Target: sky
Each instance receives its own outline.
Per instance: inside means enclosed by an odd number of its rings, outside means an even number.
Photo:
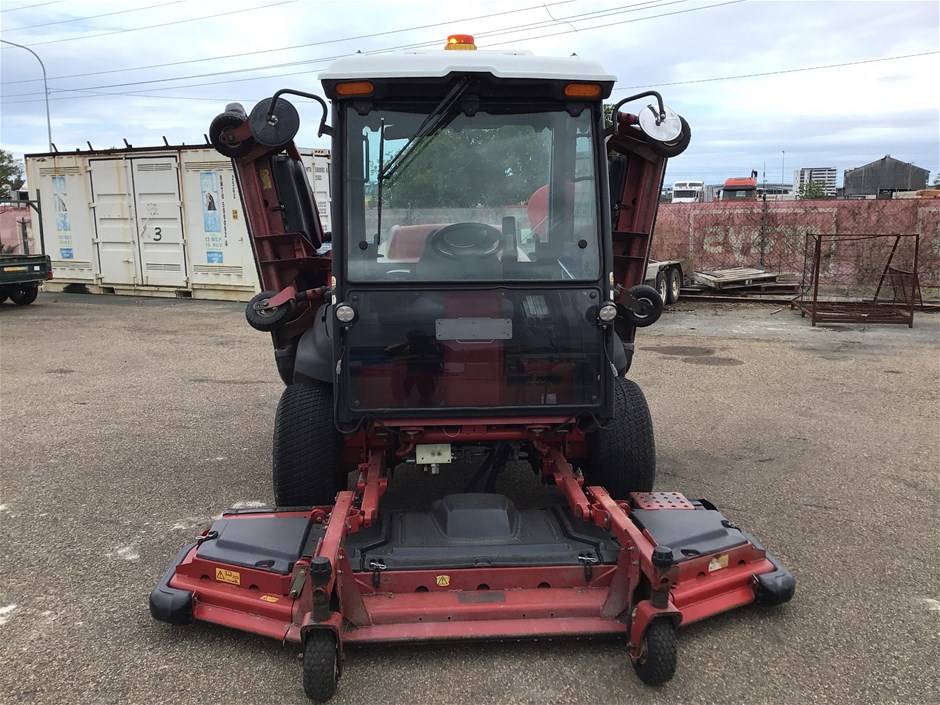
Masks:
[[[350,54],[442,47],[449,33],[473,34],[480,49],[525,49],[544,56],[577,55],[599,61],[617,80],[611,102],[645,90],[656,90],[692,126],[689,150],[668,163],[667,182],[690,179],[716,183],[757,170],[762,181],[790,183],[795,168],[836,167],[840,186],[844,171],[890,155],[930,171],[932,182],[940,166],[940,1],[725,0],[467,0],[457,3],[415,1],[329,0],[0,0],[0,40],[30,47],[46,68],[52,141],[60,151],[124,147],[124,140],[136,147],[203,143],[211,119],[234,100],[249,108],[282,87],[323,94],[316,76],[335,58]],[[16,156],[49,151],[41,63],[25,49],[0,43],[0,146]],[[297,100],[303,125],[296,141],[302,147],[330,146],[315,135],[320,111],[313,101]]]

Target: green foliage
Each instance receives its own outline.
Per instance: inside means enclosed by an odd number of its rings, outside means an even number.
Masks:
[[[797,200],[817,200],[826,198],[824,182],[811,181],[799,186],[797,193]]]
[[[415,146],[411,154],[405,157],[406,166],[383,184],[383,205],[387,207],[408,207],[417,203],[423,207],[458,208],[478,206],[496,207],[524,203],[536,189],[549,181],[549,132],[535,132],[531,127],[519,126],[488,130],[441,131]]]
[[[22,162],[14,159],[13,154],[0,148],[0,198],[9,199],[15,191],[20,189],[24,183],[23,175],[24,173]]]

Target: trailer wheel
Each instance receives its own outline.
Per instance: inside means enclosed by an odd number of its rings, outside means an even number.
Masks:
[[[305,694],[315,702],[321,703],[329,700],[335,693],[339,671],[336,638],[333,632],[323,629],[315,629],[308,633],[304,649],[303,662],[303,686]]]
[[[646,629],[639,648],[639,654],[633,665],[638,676],[645,684],[654,686],[661,685],[667,682],[674,676],[677,665],[678,647],[675,627],[669,619],[659,618],[652,621]]]
[[[674,304],[679,301],[682,283],[681,271],[677,267],[673,267],[668,270],[666,277],[667,283],[666,294],[664,299],[667,304]]]
[[[630,492],[652,492],[656,468],[653,426],[647,402],[639,386],[631,380],[617,376],[614,381],[614,416],[606,426],[593,432],[590,437],[590,467],[583,470],[589,483],[602,485],[614,499],[626,499]]]
[[[276,410],[273,440],[273,486],[275,501],[281,507],[306,507],[332,504],[341,486],[342,474],[337,469],[337,457],[338,435],[334,427],[332,390],[327,384],[313,382],[306,384],[291,384],[285,387]]]
[[[666,273],[663,272],[659,272],[656,277],[655,282],[655,287],[661,298],[664,302],[668,302],[668,285]]]
[[[38,295],[38,286],[31,287],[22,287],[15,290],[9,295],[14,304],[22,306],[31,304],[35,301]]]

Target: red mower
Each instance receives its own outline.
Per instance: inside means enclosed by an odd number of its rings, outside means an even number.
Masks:
[[[346,648],[357,643],[623,634],[638,676],[651,686],[670,680],[677,664],[676,627],[752,602],[775,604],[791,599],[795,580],[770,554],[705,500],[690,500],[675,492],[654,492],[655,448],[650,412],[640,388],[628,377],[637,329],[654,323],[664,308],[658,291],[642,284],[667,157],[681,153],[690,141],[689,125],[651,91],[620,100],[606,126],[604,106],[615,78],[578,56],[548,59],[517,51],[473,51],[472,38],[457,34],[446,46],[462,50],[341,58],[320,76],[333,108],[329,127],[326,101],[313,94],[283,89],[247,113],[235,103],[211,123],[209,136],[218,151],[234,160],[263,288],[245,310],[249,324],[271,334],[278,371],[286,386],[275,416],[273,453],[274,509],[230,511],[178,554],[149,598],[154,618],[177,624],[199,619],[303,645],[304,691],[318,703],[333,696]],[[286,94],[316,100],[324,110],[318,133],[332,135],[332,237],[323,230],[294,138],[301,122]],[[448,495],[419,511],[386,511],[380,503],[397,466],[413,462],[432,476],[477,466],[464,493]],[[496,477],[510,463],[526,463],[556,493],[538,508],[520,508],[495,490]],[[631,115],[620,108],[646,98],[650,103]]]

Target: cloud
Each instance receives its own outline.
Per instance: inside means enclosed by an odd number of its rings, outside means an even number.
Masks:
[[[716,182],[776,164],[775,181],[783,159],[786,180],[800,166],[835,166],[840,172],[889,154],[935,172],[940,170],[940,112],[935,95],[938,55],[872,63],[857,62],[940,50],[940,8],[936,2],[740,2],[722,5],[723,0],[673,0],[641,3],[613,0],[467,2],[459,5],[414,1],[396,3],[393,14],[380,2],[292,2],[162,3],[158,0],[114,4],[77,0],[67,3],[35,4],[4,2],[0,38],[31,46],[45,63],[49,77],[53,140],[62,150],[123,144],[124,137],[137,146],[202,142],[210,120],[231,100],[249,107],[283,86],[320,92],[316,76],[329,57],[429,42],[439,47],[448,33],[475,33],[479,45],[528,49],[543,55],[577,55],[598,60],[618,78],[614,100],[639,91],[630,86],[659,86],[667,103],[686,116],[694,131],[691,149],[669,164],[669,179],[700,178]],[[46,151],[45,106],[38,62],[24,50],[5,46],[0,54],[0,137],[4,148],[17,153]],[[326,146],[312,134],[320,112],[315,104],[300,100],[303,146]],[[844,67],[717,81],[710,79],[845,63]],[[120,14],[53,24],[121,10]],[[181,20],[195,20],[164,27],[152,26]]]

